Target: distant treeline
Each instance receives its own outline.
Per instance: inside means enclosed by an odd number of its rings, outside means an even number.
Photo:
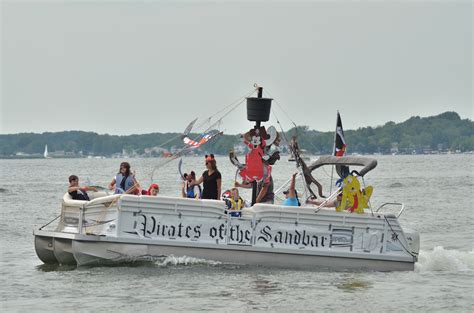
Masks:
[[[401,123],[387,122],[384,126],[360,128],[356,130],[345,130],[345,135],[348,152],[367,153],[389,153],[393,152],[404,153],[421,152],[429,150],[474,151],[474,122],[468,119],[461,119],[456,112],[446,112],[436,116],[422,118],[418,116],[413,117]],[[151,147],[160,147],[168,150],[184,146],[178,133],[154,133],[139,135],[120,136],[79,131],[47,132],[41,134],[27,133],[0,135],[0,156],[5,157],[11,156],[20,152],[26,154],[42,154],[46,143],[49,151],[63,151],[72,155],[78,155],[82,150],[82,155],[94,155],[109,156],[115,154],[120,154],[126,150],[128,154],[132,151],[139,155],[160,155],[161,151],[157,149],[150,151]],[[288,139],[296,133],[300,147],[312,153],[327,154],[332,152],[334,132],[322,132],[311,130],[306,126],[299,126],[287,131],[285,135]],[[227,154],[233,147],[241,142],[240,136],[223,134],[202,147],[198,152],[203,153]]]

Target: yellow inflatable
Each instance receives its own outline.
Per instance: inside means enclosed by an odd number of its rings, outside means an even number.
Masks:
[[[373,191],[373,186],[368,186],[364,189],[360,191],[360,184],[356,176],[349,175],[344,179],[343,184],[343,190],[341,202],[339,204],[336,208],[336,211],[346,210],[350,212],[355,212],[360,214],[364,212],[364,208],[368,208],[368,203]]]

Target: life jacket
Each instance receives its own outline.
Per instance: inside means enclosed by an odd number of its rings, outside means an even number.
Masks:
[[[227,199],[230,201],[231,205],[230,211],[231,210],[235,211],[239,211],[243,208],[244,204],[244,201],[240,196],[239,199],[236,201],[232,198]]]
[[[120,173],[119,172],[116,176],[115,181],[116,181],[115,186],[115,194],[121,194],[126,192],[126,191],[131,189],[134,185],[134,180],[132,175],[126,176],[125,176]]]
[[[200,185],[193,185],[191,186],[187,184],[187,188],[186,193],[187,198],[195,198],[194,187],[197,186],[199,190],[199,198],[201,199],[202,194],[201,187]]]

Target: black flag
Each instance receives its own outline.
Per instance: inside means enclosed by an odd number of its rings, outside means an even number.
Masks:
[[[339,112],[337,114],[337,123],[336,128],[335,139],[333,155],[339,157],[341,157],[345,155],[346,151],[346,141],[345,141],[341,118]],[[336,171],[341,178],[343,178],[349,175],[349,167],[345,166],[336,166]]]
[[[345,141],[341,118],[339,112],[337,114],[337,122],[335,138],[334,150],[333,154],[336,156],[344,156],[346,151],[346,143]]]

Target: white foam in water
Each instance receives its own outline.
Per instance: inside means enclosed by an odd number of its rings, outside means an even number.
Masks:
[[[447,250],[440,246],[439,246],[430,251],[420,251],[419,259],[417,263],[415,268],[417,272],[438,271],[467,271],[474,270],[474,251],[469,251]]]
[[[213,261],[202,259],[185,256],[180,257],[176,257],[172,255],[171,255],[169,256],[168,256],[162,260],[156,262],[156,264],[160,266],[177,265],[192,265],[201,264],[216,265],[221,264],[221,263],[217,261]]]

